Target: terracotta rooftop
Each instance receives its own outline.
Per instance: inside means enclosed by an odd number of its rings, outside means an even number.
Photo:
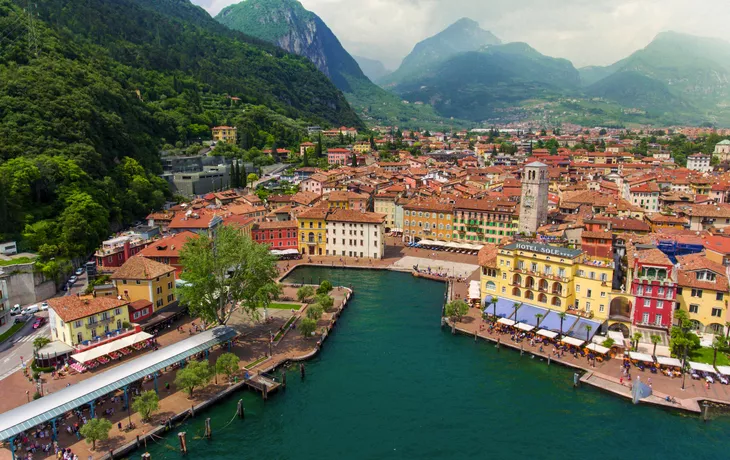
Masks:
[[[120,300],[114,297],[99,297],[88,299],[84,299],[74,296],[65,296],[48,299],[49,308],[53,309],[58,316],[66,323],[81,319],[89,316],[116,308],[125,306],[129,303],[124,300]]]
[[[485,243],[478,253],[478,265],[489,268],[497,268],[497,263],[498,245],[491,243]]]
[[[725,273],[725,267],[708,259],[703,252],[677,257],[680,268],[678,274],[678,284],[682,286],[726,292],[728,289],[728,279]],[[699,271],[708,270],[715,273],[716,277],[714,281],[696,279]]]
[[[137,255],[127,260],[122,266],[117,269],[111,277],[113,279],[151,280],[167,273],[176,271],[174,267]]]
[[[191,238],[197,238],[200,236],[194,232],[184,231],[174,235],[154,241],[136,255],[148,257],[175,257],[179,256],[179,252],[187,240]]]
[[[362,223],[377,224],[385,222],[386,215],[384,214],[368,212],[363,212],[352,210],[341,209],[335,208],[327,215],[326,220],[329,222],[343,222]]]

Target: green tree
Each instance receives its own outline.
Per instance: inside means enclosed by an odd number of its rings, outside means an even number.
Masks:
[[[656,348],[659,343],[661,343],[662,340],[660,336],[655,334],[651,334],[650,339],[653,345],[653,351],[652,356],[656,357]]]
[[[303,336],[309,338],[315,332],[317,325],[316,320],[309,318],[303,318],[299,323],[298,327]]]
[[[305,150],[302,155],[302,166],[304,167],[308,167],[309,165],[308,156],[308,152]]]
[[[192,398],[194,389],[204,385],[209,381],[212,376],[212,373],[208,361],[191,361],[183,368],[177,371],[175,381],[175,385],[180,388],[187,390],[189,393],[189,398]]]
[[[220,355],[215,364],[216,372],[222,374],[226,375],[229,382],[231,381],[231,376],[236,373],[239,369],[239,358],[233,353],[228,352]]]
[[[637,351],[638,351],[638,345],[643,336],[641,333],[637,332],[635,332],[632,337],[633,338],[634,346],[634,350]]]
[[[700,344],[699,338],[692,330],[692,326],[688,313],[684,310],[675,310],[674,315],[676,324],[670,329],[670,349],[673,356],[680,358],[688,356],[694,349],[699,348]]]
[[[591,325],[587,325],[585,326],[586,332],[586,341],[590,341],[590,333],[592,329],[592,327]]]
[[[306,315],[308,319],[309,318],[315,320],[319,320],[322,316],[324,311],[323,307],[319,304],[313,304],[307,307]]]
[[[314,303],[319,304],[325,311],[329,311],[334,305],[334,301],[333,297],[332,297],[327,294],[317,294],[314,299]]]
[[[39,350],[51,342],[49,338],[41,336],[33,340],[33,346],[35,351]]]
[[[320,132],[318,135],[318,139],[315,145],[315,158],[317,158],[317,159],[321,158],[323,153],[322,150],[322,137]]]
[[[518,311],[521,307],[522,305],[523,304],[519,302],[515,302],[513,305],[513,309],[514,313],[513,319],[515,322],[515,323],[519,322],[518,319]]]
[[[240,310],[255,316],[257,309],[266,307],[280,293],[280,287],[275,281],[278,276],[275,256],[271,255],[266,245],[257,244],[234,227],[222,225],[217,228],[213,239],[205,235],[187,241],[180,252],[180,261],[183,268],[181,279],[187,282],[177,290],[180,299],[188,305],[191,313],[202,318],[209,323],[226,324],[234,312]]]
[[[92,450],[94,450],[96,441],[103,441],[108,439],[112,425],[110,421],[104,418],[92,418],[80,428],[79,433],[85,438],[86,442],[92,444]]]
[[[357,157],[355,153],[354,152],[351,156],[351,165],[354,169],[355,168],[358,166],[357,161]]]
[[[242,188],[246,188],[247,186],[247,175],[245,165],[242,165],[240,173],[240,187]]]
[[[156,392],[152,390],[149,390],[141,393],[138,397],[136,397],[132,403],[131,408],[133,411],[139,413],[143,421],[149,421],[152,413],[159,409],[159,398]]]
[[[567,313],[562,311],[557,314],[560,320],[560,333],[562,339],[563,333],[563,325],[564,321],[567,316]]]
[[[456,322],[461,321],[462,317],[468,313],[469,307],[467,303],[461,299],[457,299],[450,302],[445,306],[444,314],[451,319]]]
[[[317,294],[326,294],[330,292],[333,288],[333,286],[331,282],[327,280],[323,280],[317,290]]]
[[[315,291],[313,287],[309,285],[307,285],[300,287],[297,291],[297,297],[298,301],[303,303],[305,302],[315,294]]]

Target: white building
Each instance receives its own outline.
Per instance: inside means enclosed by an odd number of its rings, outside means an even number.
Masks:
[[[715,149],[712,155],[718,155],[721,162],[730,160],[730,140],[726,139],[716,144]]]
[[[697,153],[687,157],[687,169],[703,172],[709,172],[713,169],[710,163],[711,156]]]
[[[17,254],[17,246],[15,241],[12,241],[8,242],[0,243],[0,254],[2,254],[8,256]]]
[[[363,212],[341,209],[331,209],[326,218],[326,254],[336,256],[359,257],[379,259],[383,258],[385,245],[384,234],[385,221],[386,217],[384,214]]]

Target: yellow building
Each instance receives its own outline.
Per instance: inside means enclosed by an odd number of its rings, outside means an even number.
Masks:
[[[677,282],[678,287],[676,299],[679,304],[680,308],[688,312],[694,329],[699,332],[711,334],[724,333],[725,325],[728,315],[728,279],[725,273],[725,267],[707,258],[704,253],[676,257],[679,267]]]
[[[297,217],[299,228],[299,250],[302,255],[316,255],[320,256],[326,254],[326,218],[329,211],[326,206],[317,206],[306,210],[300,213]]]
[[[403,223],[403,237],[404,241],[419,241],[423,239],[446,241],[451,241],[453,230],[453,224],[452,220],[454,205],[450,203],[441,203],[435,200],[427,200],[423,201],[415,200],[407,204],[403,205],[404,212]]]
[[[128,302],[134,302],[140,300],[147,300],[153,304],[153,313],[176,302],[175,289],[176,276],[174,267],[140,256],[133,256],[115,271],[111,278],[117,289],[118,295]]]
[[[396,207],[395,203],[399,196],[399,194],[394,192],[382,192],[374,196],[374,212],[383,214],[386,216],[385,223],[386,231],[392,231],[395,226]]]
[[[577,264],[573,284],[575,295],[574,308],[578,314],[601,321],[608,320],[612,295],[613,262],[607,259],[590,258],[582,256]]]
[[[368,153],[371,151],[371,147],[369,142],[359,142],[354,145],[353,146],[353,151],[357,153],[364,154]]]
[[[228,126],[218,126],[212,128],[212,136],[214,141],[218,142],[222,142],[230,144],[235,144],[237,140],[237,128]]]
[[[49,299],[49,320],[52,340],[58,340],[71,346],[103,336],[107,333],[123,328],[130,323],[127,300],[120,300],[115,297],[82,298],[75,296],[63,296]]]

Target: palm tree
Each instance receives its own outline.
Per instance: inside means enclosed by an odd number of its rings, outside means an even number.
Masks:
[[[544,315],[540,313],[536,313],[535,315],[536,321],[536,327],[538,326],[541,320],[544,316]]]
[[[592,330],[592,326],[591,325],[587,325],[585,326],[586,332],[586,340],[587,342],[590,341],[590,331]]]
[[[730,321],[725,323],[725,337],[726,341],[729,337],[730,335]]]
[[[662,341],[661,337],[658,335],[653,334],[649,337],[653,345],[653,352],[652,356],[656,357],[656,348],[658,344]]]
[[[493,307],[493,312],[494,312],[493,316],[493,320],[495,323],[497,319],[496,310],[497,302],[498,300],[496,296],[493,296],[491,300]]]
[[[562,338],[563,332],[563,324],[564,320],[567,316],[567,313],[565,312],[560,312],[556,315],[558,315],[560,319],[560,334]]]
[[[638,344],[641,339],[644,336],[639,332],[635,332],[632,337],[634,344],[634,351],[638,351]]]
[[[514,320],[516,324],[518,322],[517,317],[517,312],[522,305],[520,302],[516,302],[513,304],[514,312]]]
[[[723,336],[719,334],[715,336],[712,344],[713,352],[713,367],[715,366],[717,357],[718,350],[726,351],[728,347],[728,343],[726,338],[722,337]]]
[[[37,337],[33,342],[33,346],[35,351],[36,351],[42,348],[51,342],[50,338],[44,337]]]

